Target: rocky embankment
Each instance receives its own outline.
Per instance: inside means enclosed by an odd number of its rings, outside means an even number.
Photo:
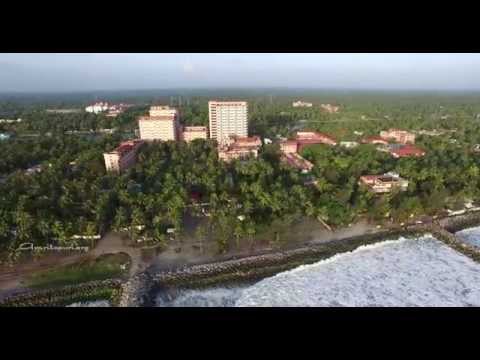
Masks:
[[[210,286],[220,283],[237,283],[258,280],[296,267],[300,265],[312,263],[328,258],[338,253],[352,251],[361,246],[375,243],[388,238],[411,235],[416,235],[416,230],[399,229],[379,232],[371,234],[306,246],[296,249],[276,252],[220,262],[210,263],[185,267],[172,271],[165,271],[155,272],[151,269],[135,276],[123,286],[123,291],[119,306],[150,306],[155,292],[162,288],[175,287],[180,287],[184,288],[193,287],[197,288]]]
[[[82,284],[44,290],[33,291],[5,298],[0,301],[0,307],[17,307],[40,306],[50,307],[57,306],[65,306],[72,303],[93,301],[101,299],[110,301],[114,306],[119,302],[121,293],[121,280],[116,280],[111,279],[100,281],[94,281]]]
[[[154,293],[160,289],[169,287],[196,288],[211,286],[219,283],[223,284],[258,280],[296,267],[300,265],[312,263],[328,258],[338,253],[353,251],[360,246],[372,244],[377,242],[402,236],[406,237],[422,235],[426,233],[431,234],[451,247],[476,261],[480,261],[480,249],[467,244],[452,233],[468,227],[480,225],[480,212],[466,215],[442,219],[435,223],[416,225],[390,230],[380,231],[376,233],[337,240],[319,244],[314,244],[291,250],[282,251],[220,262],[185,267],[172,271],[154,272],[150,269],[136,278],[127,287],[124,301],[121,301],[122,306],[149,306]]]
[[[64,306],[71,303],[107,299],[115,306],[151,306],[154,293],[162,288],[177,287],[187,288],[192,287],[198,288],[219,284],[236,283],[258,280],[296,267],[300,265],[312,263],[328,258],[338,253],[353,251],[360,246],[367,245],[393,238],[415,236],[430,233],[437,238],[456,250],[480,262],[480,249],[467,244],[452,233],[468,227],[478,226],[480,222],[480,212],[470,214],[449,218],[440,219],[434,223],[416,225],[347,238],[334,240],[328,242],[308,245],[295,249],[275,252],[224,261],[184,267],[173,271],[162,271],[158,272],[153,269],[148,269],[134,275],[126,282],[119,280],[106,280],[40,291],[35,291],[6,298],[0,301],[0,306]]]

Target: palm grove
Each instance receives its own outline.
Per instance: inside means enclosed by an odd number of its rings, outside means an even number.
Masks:
[[[345,99],[344,114],[323,114],[317,108],[293,110],[287,101],[272,104],[260,101],[253,102],[250,114],[251,132],[271,137],[277,134],[288,135],[299,124],[330,133],[344,140],[358,140],[353,131],[372,134],[401,122],[403,129],[457,129],[453,135],[437,136],[419,136],[417,143],[426,150],[427,156],[416,159],[394,159],[370,145],[362,145],[353,149],[317,145],[305,149],[303,155],[315,164],[311,175],[317,180],[316,186],[306,185],[308,178],[280,162],[278,145],[264,145],[259,158],[225,164],[218,160],[215,145],[212,141],[195,140],[191,143],[153,143],[142,148],[136,166],[120,176],[105,173],[102,154],[116,145],[122,134],[108,135],[93,139],[64,134],[69,129],[90,129],[93,122],[111,121],[101,117],[79,119],[80,115],[62,115],[54,121],[40,111],[17,131],[52,132],[51,136],[43,136],[27,140],[18,138],[0,143],[0,169],[3,179],[0,185],[0,243],[3,254],[13,253],[20,243],[31,242],[40,245],[55,243],[73,244],[73,234],[94,234],[111,230],[127,230],[132,239],[142,235],[157,243],[167,243],[167,229],[174,228],[177,235],[183,232],[186,216],[202,218],[196,232],[197,237],[215,239],[221,252],[244,241],[254,244],[259,234],[272,229],[277,223],[288,224],[307,216],[321,219],[333,226],[343,226],[364,217],[377,221],[388,220],[403,222],[412,215],[437,214],[446,207],[458,208],[466,199],[479,199],[479,176],[480,161],[472,146],[480,141],[480,129],[476,117],[477,105],[473,99],[454,100],[393,101],[369,97],[365,99]],[[366,174],[380,174],[392,169],[411,182],[407,191],[375,196],[358,185],[358,176]],[[186,123],[199,124],[205,121],[200,100],[183,108]],[[117,119],[115,124],[97,124],[98,128],[108,126],[131,129],[138,109]],[[28,175],[19,170],[35,163],[43,164],[41,173]],[[382,121],[361,119],[365,114],[372,119],[382,117]]]

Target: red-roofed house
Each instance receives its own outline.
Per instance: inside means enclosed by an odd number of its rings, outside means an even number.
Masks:
[[[409,157],[421,157],[425,155],[425,151],[415,146],[411,145],[406,145],[398,148],[391,149],[390,152],[391,155],[396,158]]]
[[[304,147],[308,145],[319,144],[336,145],[337,141],[332,137],[328,135],[319,132],[311,131],[302,131],[296,133],[296,140],[298,144],[298,151],[300,152]]]

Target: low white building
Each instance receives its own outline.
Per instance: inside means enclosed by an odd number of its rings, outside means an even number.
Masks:
[[[313,105],[312,103],[300,101],[295,101],[297,102],[293,102],[292,105],[294,107],[312,107]]]
[[[347,148],[353,148],[359,145],[359,143],[354,141],[341,141],[339,145]]]
[[[109,110],[109,104],[106,102],[99,102],[92,105],[86,107],[85,110],[87,112],[98,114],[99,113],[104,112]]]

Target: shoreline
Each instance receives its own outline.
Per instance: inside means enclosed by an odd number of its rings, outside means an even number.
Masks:
[[[299,266],[323,260],[340,253],[350,252],[363,245],[369,245],[388,240],[395,240],[401,237],[416,237],[429,233],[432,228],[439,225],[448,230],[456,232],[468,228],[480,226],[480,212],[473,212],[468,214],[440,219],[433,223],[392,228],[384,228],[360,235],[340,238],[334,238],[327,241],[318,241],[314,240],[296,244],[290,249],[270,250],[261,249],[257,252],[244,256],[233,255],[220,260],[214,259],[205,262],[194,264],[186,264],[175,269],[156,269],[153,265],[134,275],[127,281],[107,280],[93,284],[85,283],[68,287],[67,298],[83,298],[86,288],[94,294],[92,286],[99,291],[95,294],[105,294],[108,289],[119,289],[114,292],[116,299],[108,299],[116,306],[153,306],[155,297],[158,293],[170,289],[199,288],[206,288],[221,284],[226,285],[243,284],[256,281]],[[10,304],[17,306],[57,306],[65,303],[64,288],[30,292],[11,296],[0,300],[0,307]],[[105,299],[91,295],[88,300],[92,301]]]
[[[149,268],[143,273],[139,274],[130,282],[125,284],[122,302],[121,306],[153,306],[155,297],[159,292],[174,289],[198,289],[211,287],[219,284],[226,285],[244,284],[272,276],[280,272],[287,271],[302,265],[311,264],[331,257],[337,254],[353,251],[361,246],[373,244],[394,238],[405,237],[415,237],[426,233],[418,229],[412,228],[381,231],[373,234],[369,234],[314,244],[308,244],[289,250],[271,252],[218,262],[213,262],[184,267],[171,271],[152,272]]]
[[[284,271],[290,270],[299,266],[314,263],[331,257],[340,253],[350,252],[361,246],[373,244],[388,240],[396,240],[401,237],[410,238],[430,234],[455,250],[478,261],[478,251],[472,250],[473,246],[453,240],[455,232],[469,228],[480,226],[480,212],[474,212],[467,214],[439,219],[435,222],[381,230],[366,234],[324,242],[308,242],[294,249],[271,252],[218,262],[213,262],[184,267],[173,271],[161,271],[157,273],[148,273],[153,269],[148,269],[142,274],[145,288],[139,291],[139,297],[130,299],[135,306],[153,306],[155,296],[160,292],[181,289],[198,289],[212,287],[219,284],[226,285],[233,285],[257,281]],[[439,226],[446,232],[453,232],[449,234],[443,234],[435,231],[434,226]]]

